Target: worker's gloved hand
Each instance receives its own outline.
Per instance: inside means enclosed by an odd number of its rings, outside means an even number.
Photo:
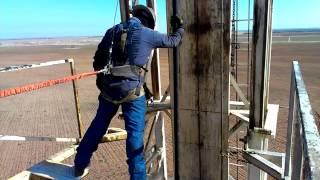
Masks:
[[[178,16],[171,16],[171,25],[173,28],[175,30],[179,28],[183,28],[183,22],[182,18],[181,18]]]

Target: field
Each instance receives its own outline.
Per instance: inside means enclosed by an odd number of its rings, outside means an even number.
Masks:
[[[0,99],[0,135],[39,136],[66,137],[77,137],[76,117],[71,83],[68,83],[23,94]],[[290,39],[286,36],[284,42],[273,44],[271,68],[270,95],[270,103],[281,105],[277,127],[277,138],[271,141],[270,148],[276,151],[284,152],[286,139],[286,125],[288,109],[288,101],[292,60],[299,60],[305,82],[307,87],[314,111],[320,112],[320,75],[319,70],[320,42],[311,42],[314,38],[306,37],[298,41],[296,37]],[[0,44],[0,67],[18,64],[28,64],[68,58],[74,58],[78,73],[92,71],[91,65],[97,42],[72,45],[63,45],[63,40],[53,45],[44,43],[40,45],[22,43],[22,46],[5,45],[9,42]],[[43,142],[9,142],[0,142],[0,179],[6,179],[59,151],[69,146],[65,143]],[[128,179],[124,141],[100,144],[98,151],[93,156],[89,175],[84,179]],[[66,76],[70,74],[70,68],[67,64],[28,70],[4,73],[0,73],[0,89],[4,89],[34,82]],[[82,118],[87,128],[94,116],[97,108],[97,99],[98,91],[95,85],[95,77],[78,81],[79,89],[80,105]],[[162,89],[166,88],[168,84],[168,67],[167,50],[160,49]],[[166,125],[167,148],[169,175],[172,175],[172,139],[170,122],[167,118]],[[242,46],[239,52],[239,61],[242,63],[246,62],[246,50]],[[117,127],[123,127],[123,122],[115,118],[110,126]],[[240,168],[239,172],[243,175],[244,168]],[[73,157],[66,162],[72,164]],[[240,75],[243,69],[239,68]]]

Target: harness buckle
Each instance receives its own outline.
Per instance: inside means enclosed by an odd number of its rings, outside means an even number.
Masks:
[[[112,66],[111,64],[107,64],[102,70],[102,73],[105,75],[111,74],[111,70],[109,70],[113,67]]]

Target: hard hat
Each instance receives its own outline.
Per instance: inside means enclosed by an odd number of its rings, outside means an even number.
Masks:
[[[142,21],[143,24],[149,27],[149,28],[154,29],[156,20],[155,14],[153,10],[153,9],[150,8],[143,5],[137,5],[133,7],[132,14],[135,18],[136,17]],[[147,20],[147,22],[144,22],[145,20]],[[148,24],[146,25],[145,23],[146,23]]]

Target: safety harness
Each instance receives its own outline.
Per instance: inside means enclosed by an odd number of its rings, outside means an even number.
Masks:
[[[102,96],[109,101],[113,102],[115,104],[119,104],[121,103],[130,101],[135,99],[145,94],[147,99],[149,99],[153,96],[147,86],[145,82],[148,70],[149,60],[145,66],[145,67],[137,65],[131,65],[129,62],[127,47],[128,33],[130,29],[127,27],[123,27],[121,31],[121,34],[119,46],[121,51],[120,57],[119,57],[115,60],[111,57],[113,45],[114,45],[114,33],[113,31],[112,39],[112,43],[109,50],[109,59],[108,63],[104,68],[104,74],[113,76],[118,77],[130,78],[135,77],[144,83],[139,83],[138,87],[135,88],[129,91],[127,96],[119,100],[115,100],[107,95],[102,93]],[[117,64],[114,67],[113,64]]]

